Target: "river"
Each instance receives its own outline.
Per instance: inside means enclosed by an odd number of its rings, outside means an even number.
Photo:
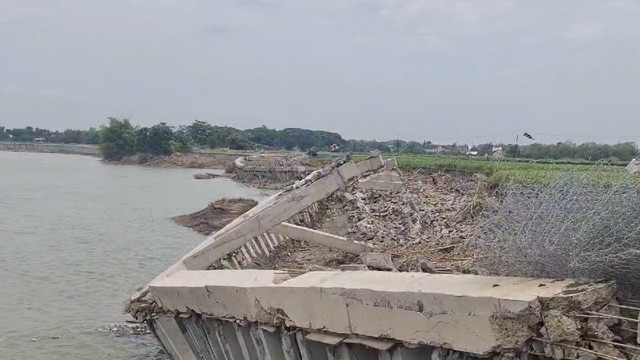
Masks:
[[[192,175],[200,170],[180,169],[164,169],[106,164],[95,158],[71,155],[0,152],[0,359],[163,359],[158,346],[152,336],[132,337],[117,337],[105,330],[111,324],[124,322],[129,316],[122,313],[123,302],[138,287],[146,283],[204,239],[201,235],[172,223],[170,217],[202,209],[211,201],[224,197],[262,198],[259,192],[227,179],[195,180]]]

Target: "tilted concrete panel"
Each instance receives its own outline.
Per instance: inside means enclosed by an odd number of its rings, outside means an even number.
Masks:
[[[558,296],[570,288],[571,281],[456,275],[439,275],[418,273],[364,272],[310,272],[290,279],[284,274],[274,271],[245,270],[239,271],[226,270],[222,271],[183,271],[151,285],[150,294],[169,311],[193,309],[202,314],[218,317],[241,319],[264,324],[282,324],[291,327],[328,331],[332,333],[383,338],[414,344],[439,346],[474,354],[487,354],[491,352],[521,347],[523,342],[533,335],[528,328],[540,320],[540,307],[538,299]]]

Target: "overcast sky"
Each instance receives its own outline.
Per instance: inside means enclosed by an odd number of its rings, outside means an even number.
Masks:
[[[400,138],[453,142],[513,141],[516,133],[527,131],[545,143],[563,140],[613,142],[640,138],[640,1],[565,0],[561,1],[347,0],[302,1],[298,0],[0,0],[0,124],[11,127],[86,128],[104,123],[107,116],[130,117],[135,124],[148,125],[163,121],[175,125],[189,123],[196,119],[242,128],[266,125],[273,128],[298,127],[337,131],[347,138],[382,139]]]

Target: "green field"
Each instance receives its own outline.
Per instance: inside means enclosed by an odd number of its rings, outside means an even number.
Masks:
[[[431,172],[443,171],[465,173],[481,173],[486,175],[495,183],[513,182],[526,183],[542,183],[575,173],[583,175],[588,174],[596,179],[607,180],[626,173],[624,166],[594,163],[565,161],[559,162],[541,162],[517,160],[493,160],[482,158],[474,158],[450,156],[404,155],[384,155],[385,158],[392,157],[396,158],[400,169],[423,170]],[[355,154],[353,160],[360,161],[367,157],[363,154]]]

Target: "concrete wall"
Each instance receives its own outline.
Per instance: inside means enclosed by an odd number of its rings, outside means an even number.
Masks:
[[[195,314],[181,314],[177,316],[163,315],[151,322],[154,334],[164,342],[166,351],[176,360],[190,360],[194,359],[211,360],[362,360],[431,360],[464,359],[473,360],[477,358],[424,345],[410,348],[398,343],[361,337],[350,337],[300,330],[292,330],[206,317]],[[168,342],[169,337],[174,342]]]
[[[31,152],[54,153],[74,154],[83,155],[100,156],[100,152],[98,146],[92,145],[61,144],[41,143],[2,142],[1,142],[0,143],[0,151]]]
[[[217,268],[236,269],[241,269],[250,265],[255,258],[262,256],[269,256],[281,242],[291,240],[288,236],[271,232],[266,232],[253,238],[239,249],[230,253],[213,266]],[[288,222],[293,224],[310,227],[314,225],[317,220],[317,215],[319,208],[318,204],[313,204],[308,208],[290,218]]]
[[[297,276],[281,271],[251,270],[216,270],[210,271],[181,271],[149,285],[149,293],[164,313],[185,314],[195,313],[207,317],[227,319],[290,329],[302,329],[321,330],[342,338],[355,337],[371,338],[416,346],[427,345],[446,348],[483,357],[499,352],[520,352],[528,340],[535,336],[533,325],[540,323],[543,316],[543,304],[548,299],[555,301],[579,301],[609,291],[610,283],[577,286],[570,280],[531,279],[466,275],[444,275],[366,271],[313,271]]]

